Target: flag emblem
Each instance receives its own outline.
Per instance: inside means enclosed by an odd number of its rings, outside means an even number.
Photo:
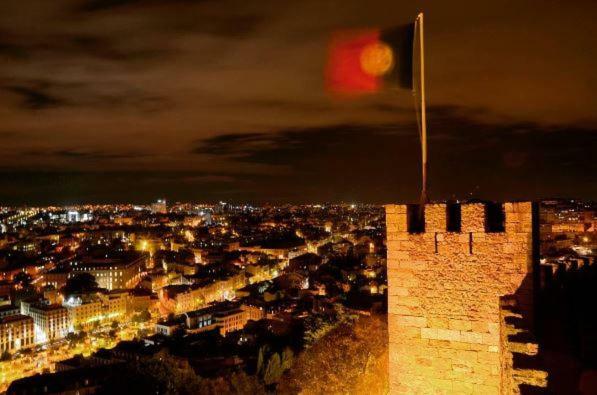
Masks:
[[[389,72],[392,68],[394,64],[394,55],[392,50],[389,46],[382,42],[377,42],[366,46],[361,53],[360,59],[361,67],[365,73],[375,76],[380,76]]]
[[[325,77],[327,90],[332,93],[347,94],[376,92],[387,86],[392,85],[410,89],[412,85],[412,64],[413,56],[414,24],[410,24],[393,29],[383,30],[378,29],[345,31],[337,32],[331,39]]]

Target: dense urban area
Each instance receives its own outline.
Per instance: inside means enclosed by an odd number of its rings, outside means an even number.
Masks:
[[[167,204],[163,199],[149,205],[97,205],[33,208],[0,207],[0,391],[10,394],[90,391],[102,393],[119,393],[125,380],[139,392],[168,393],[261,393],[273,390],[293,392],[316,382],[341,393],[349,386],[388,386],[381,372],[387,371],[386,328],[387,297],[385,212],[382,206],[356,204],[281,206]],[[554,200],[541,203],[541,275],[554,277],[559,270],[593,262],[597,245],[597,218],[593,204],[571,200]],[[335,364],[343,364],[340,378],[328,376]],[[349,362],[341,356],[352,354]]]
[[[225,204],[207,205],[176,204],[168,207],[163,199],[148,206],[122,205],[2,209],[0,247],[1,303],[0,348],[2,355],[0,381],[3,392],[15,380],[38,374],[43,374],[13,383],[8,393],[31,386],[48,388],[54,385],[98,386],[104,377],[123,371],[112,367],[165,360],[163,369],[178,369],[202,378],[222,377],[238,371],[251,376],[259,385],[272,386],[292,364],[295,356],[335,326],[360,314],[384,310],[385,275],[384,220],[383,207],[355,205],[327,205],[264,207]]]

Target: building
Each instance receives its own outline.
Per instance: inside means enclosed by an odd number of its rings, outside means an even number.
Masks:
[[[20,313],[20,309],[18,307],[11,305],[1,305],[0,308],[0,318],[2,318],[13,315],[16,315]]]
[[[165,199],[158,199],[157,201],[151,204],[151,210],[153,213],[162,214],[167,214],[167,204]]]
[[[156,333],[166,336],[172,336],[177,330],[181,328],[181,324],[180,320],[175,319],[171,320],[158,321],[155,326]]]
[[[90,298],[72,297],[64,301],[63,306],[68,310],[69,326],[70,331],[87,329],[96,323],[99,323],[102,319],[102,315],[103,311],[101,301],[97,298]]]
[[[249,283],[256,283],[272,279],[277,277],[280,273],[284,267],[284,261],[273,261],[264,260],[266,261],[259,262],[252,264],[246,265],[245,269],[247,274],[250,276]]]
[[[161,273],[149,273],[148,275],[144,276],[139,285],[140,287],[152,292],[156,292],[160,289],[168,285],[168,275]]]
[[[212,223],[211,213],[208,211],[200,211],[197,215],[187,216],[183,219],[183,225],[190,227],[197,227],[201,225],[211,225]]]
[[[80,214],[78,211],[74,210],[68,210],[66,214],[66,222],[73,223],[80,222],[81,218]]]
[[[106,322],[119,321],[125,319],[127,312],[128,292],[111,292],[103,293],[100,292],[92,294],[82,295],[70,298],[62,304],[68,310],[69,326],[70,330],[86,329],[94,325]]]
[[[258,307],[247,305],[239,305],[232,303],[224,303],[194,311],[185,313],[185,321],[187,329],[192,332],[200,332],[209,330],[218,329],[222,336],[226,336],[227,333],[243,329],[246,324],[250,319],[256,321],[265,317],[264,311]]]
[[[0,353],[8,352],[11,353],[20,349],[32,347],[34,344],[34,328],[33,319],[28,316],[18,314],[0,318]]]
[[[22,313],[29,316],[33,319],[35,343],[43,343],[63,338],[65,337],[69,330],[69,317],[67,309],[64,306],[39,303],[30,304],[24,301],[22,304]]]
[[[70,275],[71,271],[69,270],[62,270],[54,269],[43,273],[42,278],[42,286],[50,286],[56,289],[60,289],[64,287]]]
[[[13,286],[12,282],[5,280],[0,279],[0,298],[4,297],[9,298],[12,290]]]
[[[470,203],[459,205],[431,204],[424,207],[424,221],[420,221],[419,207],[399,205],[386,205],[388,265],[388,317],[390,372],[390,393],[480,393],[487,394],[512,393],[513,377],[512,360],[502,306],[507,301],[520,311],[521,322],[532,321],[533,276],[538,226],[536,208],[529,203],[507,203],[503,205]]]
[[[296,257],[308,252],[307,245],[302,242],[299,244],[294,242],[292,243],[286,243],[289,245],[284,245],[284,243],[279,243],[280,245],[273,243],[271,245],[251,246],[241,246],[238,248],[242,251],[245,251],[265,254],[278,259],[285,260]]]
[[[315,272],[321,265],[323,261],[321,257],[316,254],[312,253],[307,253],[302,255],[289,259],[289,269],[294,271],[295,270],[301,270],[307,272]]]
[[[73,275],[77,273],[84,272],[88,273],[94,276],[99,287],[111,290],[117,289],[134,288],[140,280],[142,270],[145,265],[145,255],[136,255],[124,256],[121,258],[106,258],[102,259],[96,258],[88,258],[80,262],[76,262],[72,265]]]
[[[121,226],[132,226],[134,223],[134,218],[130,217],[117,217],[113,219],[114,224]]]
[[[197,309],[205,305],[205,300],[203,290],[198,287],[192,287],[189,285],[169,285],[159,290],[160,300],[163,306],[164,304],[170,312],[178,314]]]
[[[234,299],[236,289],[240,289],[246,285],[246,276],[242,271],[223,278],[215,280],[208,280],[190,285],[169,285],[159,290],[160,302],[165,307],[172,313],[179,314],[198,309],[203,307],[213,302],[219,302]]]

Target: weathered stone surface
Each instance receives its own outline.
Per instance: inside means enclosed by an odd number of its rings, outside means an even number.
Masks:
[[[503,386],[502,356],[505,348],[501,337],[500,296],[513,294],[522,289],[517,302],[519,306],[531,306],[532,288],[525,283],[530,279],[532,267],[532,209],[530,203],[507,203],[504,208],[506,218],[505,233],[485,233],[485,210],[482,204],[462,204],[460,233],[446,232],[446,205],[428,205],[425,211],[425,232],[421,234],[408,234],[406,206],[400,205],[387,206],[386,213],[388,228],[388,311],[390,346],[390,393],[468,393],[499,394]],[[515,381],[510,373],[510,381]]]

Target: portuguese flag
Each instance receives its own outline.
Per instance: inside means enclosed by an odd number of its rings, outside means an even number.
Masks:
[[[345,94],[373,93],[389,86],[393,86],[408,89],[413,89],[413,53],[414,31],[415,24],[411,23],[391,29],[385,30],[376,29],[345,31],[338,32],[333,35],[330,44],[325,79],[327,90],[333,93]]]

